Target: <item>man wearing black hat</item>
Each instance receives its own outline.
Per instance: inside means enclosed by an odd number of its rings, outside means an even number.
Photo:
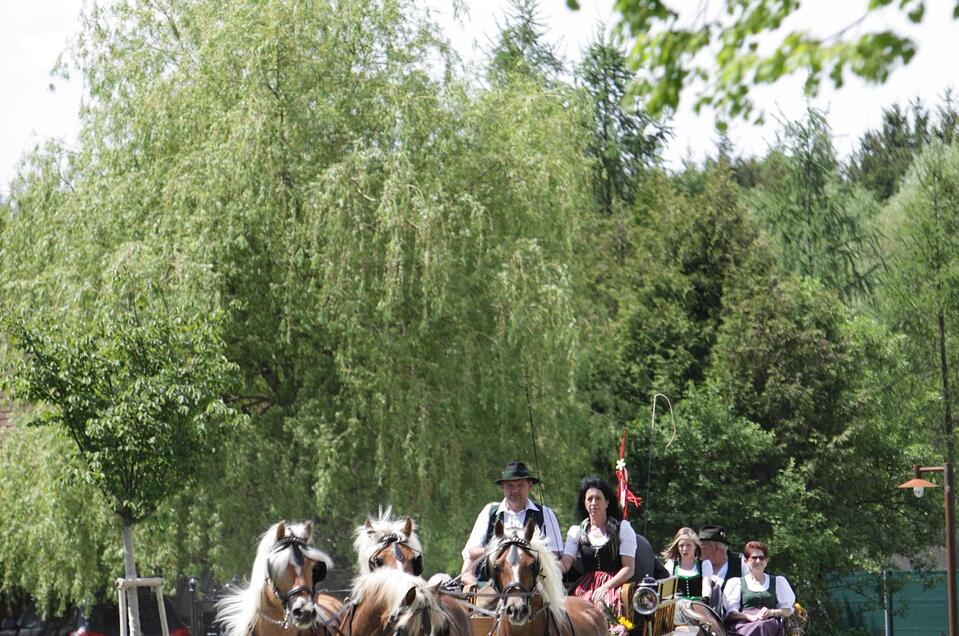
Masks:
[[[501,486],[504,494],[504,499],[499,502],[492,502],[484,507],[478,516],[462,553],[464,561],[464,574],[462,578],[464,583],[471,583],[475,572],[466,572],[485,553],[485,547],[491,538],[496,521],[501,521],[507,530],[524,528],[528,519],[533,519],[538,527],[540,535],[545,537],[550,548],[558,558],[563,545],[560,527],[554,512],[544,505],[537,504],[531,500],[530,495],[533,485],[539,482],[538,478],[532,475],[523,462],[512,462],[507,464],[500,477],[494,483]]]
[[[727,582],[732,578],[742,577],[742,562],[741,555],[730,551],[727,531],[723,526],[707,524],[701,527],[698,534],[702,547],[703,558],[707,559],[711,562],[713,571],[713,584],[714,596],[719,593],[717,599],[711,599],[711,604],[715,608],[722,607],[721,601],[721,594]]]

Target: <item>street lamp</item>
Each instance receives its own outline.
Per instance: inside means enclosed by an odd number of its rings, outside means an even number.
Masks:
[[[912,489],[915,497],[921,497],[925,488],[936,487],[936,484],[922,478],[922,473],[943,473],[945,509],[946,554],[948,619],[950,636],[958,636],[957,627],[959,623],[957,619],[955,550],[954,541],[954,512],[952,470],[950,463],[946,462],[941,466],[927,466],[913,465],[914,478],[898,486],[903,489]]]

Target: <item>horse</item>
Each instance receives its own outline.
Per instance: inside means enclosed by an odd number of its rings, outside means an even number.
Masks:
[[[393,568],[382,567],[354,578],[348,611],[339,626],[340,636],[469,636],[468,618],[463,618],[467,625],[461,625],[452,617],[433,584],[429,584],[421,578]]]
[[[221,624],[225,636],[332,636],[329,624],[338,618],[342,604],[335,598],[315,592],[315,585],[324,578],[333,561],[327,555],[310,544],[312,522],[290,524],[280,521],[269,528],[260,539],[254,560],[249,583],[221,600],[217,605],[217,622]]]
[[[369,518],[355,530],[354,547],[357,554],[357,566],[361,574],[368,574],[379,568],[392,568],[417,577],[422,574],[423,566],[422,545],[415,531],[415,525],[412,519],[408,516],[403,520],[393,518],[391,506],[381,511],[378,520]],[[459,602],[442,591],[442,586],[451,577],[437,574],[420,590],[433,597],[452,625],[453,631],[460,636],[468,636],[471,631],[470,621],[466,612]]]
[[[391,515],[392,510],[389,506],[385,511],[381,510],[379,518],[375,520],[369,518],[355,530],[354,547],[358,557],[358,571],[362,574],[367,574],[378,567],[389,567],[399,569],[415,576],[421,576],[423,569],[422,547],[411,518],[407,516],[404,521],[394,519]]]
[[[536,523],[529,521],[522,537],[515,532],[506,537],[501,521],[494,526],[494,537],[483,561],[494,590],[499,596],[493,631],[499,636],[607,636],[607,628],[605,618],[600,610],[580,597],[566,597],[558,562],[542,538],[536,535]]]

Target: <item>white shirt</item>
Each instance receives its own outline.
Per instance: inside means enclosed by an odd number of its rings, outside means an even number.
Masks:
[[[713,577],[713,581],[717,584],[721,585],[725,580],[728,569],[729,564],[728,559],[718,570],[714,570]]]
[[[762,575],[764,580],[760,582],[753,578],[752,573],[747,573],[742,577],[734,577],[729,580],[723,594],[723,605],[726,612],[733,611],[740,611],[741,599],[741,589],[744,580],[747,589],[756,592],[767,591],[770,583],[770,576],[766,574]],[[776,589],[777,609],[791,607],[795,604],[795,594],[785,577],[776,574]]]
[[[488,526],[491,506],[496,506],[497,513],[502,510],[504,527],[507,534],[514,530],[521,534],[525,527],[527,511],[536,508],[528,498],[524,509],[518,512],[514,512],[508,508],[505,497],[498,505],[494,503],[483,507],[476,520],[468,540],[461,554],[464,560],[470,560],[469,552],[472,547],[486,547],[486,533]],[[559,552],[563,544],[560,527],[557,518],[551,509],[545,506],[539,506],[543,510],[545,537],[549,550]],[[537,527],[537,532],[543,537],[543,532]]]
[[[727,576],[729,565],[729,561],[727,557],[727,561],[717,570],[714,569],[713,574],[713,580],[716,585],[722,586]],[[741,572],[748,572],[748,565],[742,556],[740,554]],[[727,553],[728,557],[729,553]]]
[[[619,548],[618,552],[622,556],[635,557],[637,545],[636,535],[628,521],[622,520],[619,526]],[[566,539],[563,554],[575,557],[578,553],[581,529],[580,525],[574,525],[569,528]],[[596,537],[590,533],[589,539],[591,544],[595,547],[600,547],[608,542],[609,538],[605,533],[602,537]]]

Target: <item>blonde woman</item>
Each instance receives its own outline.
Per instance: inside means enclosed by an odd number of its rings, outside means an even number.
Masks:
[[[688,527],[683,527],[678,530],[672,541],[662,554],[667,572],[678,579],[678,592],[681,598],[699,600],[710,597],[712,589],[712,581],[713,569],[710,560],[702,560],[702,547],[697,534],[694,530]]]

